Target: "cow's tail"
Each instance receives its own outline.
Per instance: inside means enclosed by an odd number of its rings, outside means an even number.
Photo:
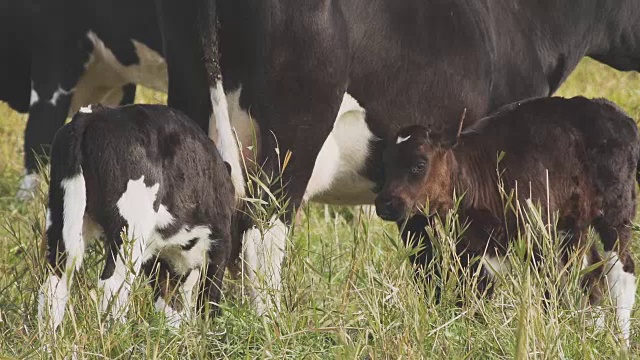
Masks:
[[[232,127],[227,104],[226,96],[222,86],[222,82],[219,80],[211,87],[210,92],[212,107],[212,116],[210,120],[209,136],[213,139],[223,160],[229,164],[231,169],[230,173],[235,190],[236,198],[239,199],[245,196],[245,186],[243,166],[242,165],[240,151],[236,137]]]
[[[69,270],[73,267],[78,270],[82,264],[85,248],[85,244],[82,234],[84,216],[86,205],[86,191],[85,180],[82,167],[83,161],[82,143],[86,127],[90,117],[85,108],[74,116],[72,121],[57,132],[52,143],[49,200],[47,215],[47,245],[50,264],[56,268]],[[58,263],[62,259],[66,258],[66,264]]]

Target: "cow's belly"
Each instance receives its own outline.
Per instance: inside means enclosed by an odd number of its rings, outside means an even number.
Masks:
[[[167,70],[166,63],[161,55],[136,40],[132,40],[137,55],[139,59],[138,63],[126,66],[120,63],[105,43],[91,31],[87,35],[94,45],[94,50],[85,66],[85,70],[74,89],[74,93],[70,110],[70,114],[75,113],[82,106],[94,103],[102,103],[108,105],[116,105],[120,103],[123,94],[122,87],[130,83],[142,85],[157,91],[167,92]]]
[[[372,204],[376,195],[371,191],[375,184],[363,175],[371,147],[371,142],[378,140],[370,131],[365,121],[365,111],[350,94],[345,94],[333,129],[325,141],[317,157],[313,171],[304,196],[304,200],[321,203],[343,205],[353,205]],[[248,113],[239,107],[240,89],[227,95],[230,118],[237,135],[244,157],[248,159],[254,156],[253,151],[261,147],[253,145],[260,140],[256,122],[252,120]],[[210,136],[215,139],[215,129],[210,129]]]

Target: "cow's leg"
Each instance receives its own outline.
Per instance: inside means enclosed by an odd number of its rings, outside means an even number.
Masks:
[[[207,17],[216,18],[216,13],[209,13],[206,4],[214,1],[202,0],[183,2],[178,2],[171,0],[155,0],[158,13],[159,27],[162,34],[169,79],[168,86],[168,105],[182,111],[195,121],[206,132],[209,127],[209,116],[211,112],[210,92],[210,78],[205,67],[200,28],[194,19],[201,19]]]
[[[129,83],[129,84],[124,85],[122,88],[122,97],[120,101],[119,105],[127,105],[132,104],[135,102],[136,90],[136,84]]]
[[[68,88],[57,87],[54,91],[50,85],[42,85],[34,80],[31,97],[31,101],[24,139],[25,174],[16,197],[21,200],[28,200],[34,196],[34,192],[38,184],[39,165],[48,163],[49,148],[57,131],[64,123],[68,113],[73,90]]]
[[[62,181],[56,172],[52,172],[52,179],[49,197],[49,207],[47,210],[46,223],[47,259],[51,271],[45,281],[39,294],[38,317],[43,330],[44,318],[48,310],[50,318],[50,324],[54,330],[59,326],[63,318],[68,297],[68,289],[73,277],[73,271],[79,269],[82,264],[85,246],[82,233],[86,199],[85,185],[82,173],[65,177]]]
[[[259,228],[255,226],[246,231],[243,237],[243,262],[249,286],[249,295],[258,312],[262,314],[273,308],[279,308],[279,299],[281,287],[281,268],[285,253],[288,228],[279,218],[272,218],[271,221]]]
[[[330,3],[325,6],[308,5],[295,6],[287,7],[286,22],[275,21],[270,28],[256,31],[257,43],[261,43],[264,36],[272,40],[269,58],[257,61],[264,69],[259,74],[268,74],[251,85],[258,86],[257,93],[267,95],[256,100],[252,107],[260,125],[261,141],[260,164],[264,164],[263,171],[271,181],[272,193],[284,194],[289,203],[286,212],[279,219],[273,218],[261,229],[253,228],[245,234],[245,262],[254,269],[247,274],[259,279],[263,271],[268,288],[278,291],[281,287],[281,267],[288,230],[301,203],[318,154],[332,128],[346,89],[348,74],[348,43],[346,26],[340,11]],[[270,306],[269,302],[260,302],[265,296],[256,296],[258,306]],[[282,187],[285,192],[278,192]]]
[[[126,190],[117,202],[111,206],[106,206],[107,209],[117,209],[117,213],[113,212],[105,216],[105,221],[102,225],[105,232],[106,263],[100,278],[99,286],[102,290],[102,297],[101,308],[105,312],[111,303],[113,316],[123,321],[128,307],[128,299],[132,283],[142,266],[144,252],[147,240],[151,237],[156,225],[156,213],[154,209],[154,204],[159,187],[157,183],[147,188],[144,176],[139,179],[128,181]],[[121,237],[120,232],[126,226],[126,243]],[[106,193],[115,190],[107,188]]]
[[[92,46],[89,40],[81,34],[70,34],[64,31],[64,27],[48,36],[36,37],[32,43],[31,74],[31,95],[29,113],[25,132],[24,145],[25,167],[26,173],[17,196],[21,199],[30,199],[37,185],[39,160],[46,164],[50,145],[56,132],[64,123],[68,115],[74,89],[88,62]],[[43,27],[60,28],[59,23],[66,21],[59,16],[64,17],[66,13],[58,3],[48,3],[45,7],[52,7],[42,11],[50,11],[51,15],[40,19],[45,22],[38,25]]]

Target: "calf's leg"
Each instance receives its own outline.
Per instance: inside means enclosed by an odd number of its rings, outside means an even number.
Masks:
[[[104,312],[111,302],[112,314],[122,321],[128,307],[128,299],[132,283],[135,277],[141,270],[146,243],[154,231],[156,224],[156,213],[154,209],[154,204],[159,187],[159,183],[146,187],[144,175],[138,179],[128,181],[126,190],[114,206],[118,213],[112,213],[107,216],[107,221],[102,225],[105,230],[107,255],[105,267],[100,278],[99,286],[102,290],[103,295],[101,306]],[[126,226],[126,241],[125,243],[119,233]]]
[[[73,277],[73,271],[81,268],[85,247],[82,231],[86,200],[85,185],[82,173],[62,179],[61,182],[56,168],[52,172],[52,179],[49,196],[49,207],[47,210],[46,223],[47,259],[50,268],[50,272],[40,291],[38,307],[38,317],[42,328],[44,328],[44,319],[48,311],[50,318],[50,324],[53,330],[59,326],[63,318],[68,297],[68,288]]]
[[[632,238],[632,232],[630,226],[630,221],[624,221],[612,226],[605,218],[596,224],[596,228],[604,244],[605,255],[604,257],[605,263],[604,268],[605,278],[609,289],[609,293],[616,308],[616,317],[623,337],[628,346],[630,335],[630,327],[631,313],[635,302],[636,286],[635,266],[630,254],[630,242]]]

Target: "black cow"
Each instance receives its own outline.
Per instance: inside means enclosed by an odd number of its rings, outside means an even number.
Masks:
[[[460,114],[466,107],[468,119],[479,118],[502,105],[535,96],[548,96],[555,91],[584,56],[590,56],[620,70],[637,70],[640,65],[640,7],[637,0],[610,1],[602,0],[429,1],[425,0],[238,0],[231,1],[197,0],[186,3],[164,0],[157,0],[169,74],[169,104],[184,111],[206,129],[210,121],[214,131],[218,124],[226,124],[228,116],[239,135],[243,155],[252,137],[250,127],[254,124],[259,140],[258,163],[264,164],[267,172],[278,171],[280,154],[293,153],[283,175],[291,211],[307,199],[337,203],[371,203],[382,178],[380,162],[381,142],[375,141],[392,137],[398,129],[407,125],[418,124],[446,132],[455,132]],[[218,65],[215,51],[219,47],[222,78],[211,76]],[[234,149],[218,143],[223,152],[238,157]],[[337,117],[342,102],[344,117]],[[228,110],[223,95],[222,86],[228,98]],[[235,170],[240,167],[227,156]]]
[[[99,102],[115,105],[134,102],[136,83],[161,91],[166,91],[166,66],[162,56],[161,41],[153,0],[145,0],[132,2],[124,0],[108,1],[55,0],[51,1],[29,0],[0,0],[0,101],[5,101],[15,110],[29,113],[24,142],[26,175],[22,183],[18,198],[29,198],[37,182],[38,158],[46,154],[56,131],[62,126],[68,115],[76,112],[81,106]]]
[[[130,287],[135,277],[142,268],[150,275],[156,291],[156,309],[165,312],[173,324],[179,323],[189,305],[193,289],[201,272],[204,277],[197,307],[203,310],[208,302],[214,311],[220,299],[222,279],[232,250],[231,226],[236,200],[228,168],[219,155],[213,143],[192,121],[179,111],[157,105],[132,105],[120,108],[87,107],[81,109],[71,122],[58,130],[52,146],[50,186],[46,228],[47,260],[51,270],[41,289],[38,314],[41,322],[47,313],[54,330],[62,321],[74,271],[80,270],[88,242],[99,233],[104,237],[106,262],[98,284],[103,291],[101,306],[104,312],[111,306],[112,313],[122,320],[128,306]],[[126,227],[126,238],[120,235]],[[175,287],[182,291],[170,293]]]

